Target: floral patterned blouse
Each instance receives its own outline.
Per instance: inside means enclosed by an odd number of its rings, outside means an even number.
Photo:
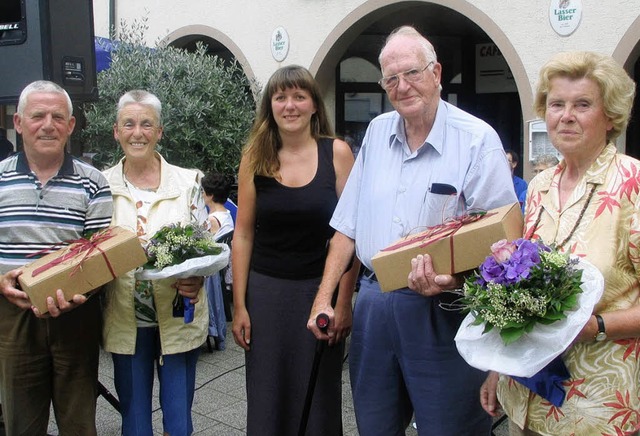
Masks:
[[[640,234],[640,202],[638,196],[640,189],[640,161],[617,153],[614,144],[608,144],[577,186],[561,212],[559,205],[559,179],[565,168],[564,160],[557,166],[542,173],[530,183],[527,198],[524,233],[548,243],[564,244],[563,249],[588,260],[601,271],[605,279],[605,292],[593,312],[600,313],[628,308],[639,304]],[[578,343],[564,351],[563,358],[572,377],[563,383],[566,394],[564,405],[556,407],[507,376],[501,375],[498,387],[498,398],[511,420],[521,427],[549,436],[569,436],[622,435],[631,434],[640,422],[640,338],[629,338],[617,340]]]

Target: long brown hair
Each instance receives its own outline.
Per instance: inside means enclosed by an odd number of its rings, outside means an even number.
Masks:
[[[317,111],[312,115],[310,123],[311,134],[316,141],[322,137],[333,137],[334,133],[327,116],[327,111],[320,92],[319,86],[311,74],[306,68],[296,65],[290,65],[278,69],[270,78],[263,92],[257,114],[248,139],[243,151],[244,156],[249,159],[249,169],[253,174],[271,177],[277,176],[280,166],[278,158],[278,151],[282,146],[282,142],[272,110],[271,103],[272,96],[277,92],[287,89],[294,88],[305,90],[310,93]]]

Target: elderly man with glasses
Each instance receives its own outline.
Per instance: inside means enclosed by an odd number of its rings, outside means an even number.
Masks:
[[[334,334],[331,301],[339,279],[347,268],[354,251],[367,269],[362,279],[354,314],[349,366],[358,431],[363,435],[402,435],[415,412],[418,433],[441,436],[490,435],[492,418],[482,410],[477,396],[485,374],[468,366],[456,351],[454,337],[464,315],[458,312],[444,310],[439,306],[457,298],[444,290],[461,287],[463,277],[437,274],[428,255],[419,256],[411,261],[412,270],[405,288],[382,294],[370,261],[378,251],[417,228],[441,224],[446,218],[463,214],[469,209],[493,209],[516,201],[507,160],[498,135],[488,124],[440,99],[442,67],[430,42],[411,27],[404,26],[394,31],[388,38],[379,58],[383,76],[380,82],[396,111],[381,115],[370,123],[359,154],[330,224],[337,230],[331,242],[322,282],[311,312],[308,326],[319,339],[331,339]],[[315,327],[315,319],[323,311],[331,317],[327,335]]]

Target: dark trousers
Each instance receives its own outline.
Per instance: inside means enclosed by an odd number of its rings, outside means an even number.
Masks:
[[[447,311],[438,306],[441,301],[456,298],[447,293],[437,297],[427,298],[407,289],[383,293],[377,282],[362,277],[354,313],[354,319],[350,350],[349,367],[355,413],[359,434],[369,436],[403,436],[414,412],[419,434],[430,436],[488,436],[491,432],[491,418],[480,406],[479,391],[486,374],[469,366],[459,355],[455,346],[454,338],[463,315],[457,312]]]
[[[21,310],[0,296],[0,391],[7,435],[46,435],[50,407],[52,402],[58,428],[61,436],[73,435],[84,436],[96,435],[95,416],[97,393],[99,342],[101,334],[101,322],[99,298],[91,298],[85,304],[57,318],[38,319],[29,311]]]

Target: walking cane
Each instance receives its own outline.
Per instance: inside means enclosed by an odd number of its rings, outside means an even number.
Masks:
[[[304,436],[306,431],[312,401],[318,373],[319,366],[325,344],[325,341],[319,340],[316,343],[315,353],[311,372],[301,419],[298,436]],[[329,316],[321,312],[316,319],[316,325],[322,332],[326,332],[329,324]]]
[[[102,395],[108,403],[112,405],[119,413],[120,411],[120,404],[118,399],[99,381],[98,382],[98,396]]]

